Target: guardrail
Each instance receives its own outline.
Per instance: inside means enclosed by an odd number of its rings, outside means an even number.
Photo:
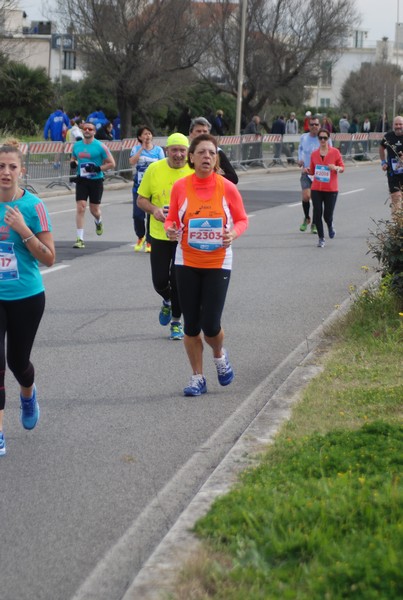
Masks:
[[[279,165],[285,167],[296,164],[298,157],[298,147],[301,135],[264,134],[259,135],[222,136],[217,138],[218,144],[227,155],[234,168],[244,170],[254,166],[269,168]],[[61,186],[71,189],[71,180],[73,176],[70,166],[72,142],[39,142],[23,143],[20,147],[25,157],[25,166],[24,185],[35,193],[35,182],[48,182],[45,187],[50,188]],[[339,149],[343,156],[344,160],[356,161],[361,160],[373,160],[379,157],[378,148],[384,133],[367,133],[348,134],[336,133],[331,135],[333,145]],[[105,173],[105,179],[130,180],[133,169],[129,162],[130,150],[139,143],[136,138],[127,138],[119,141],[103,141],[114,157],[116,165],[115,170]],[[154,144],[165,147],[167,137],[154,137]]]

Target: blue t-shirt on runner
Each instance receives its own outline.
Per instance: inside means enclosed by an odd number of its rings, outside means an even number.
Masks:
[[[109,155],[109,151],[103,143],[98,140],[94,139],[91,143],[87,144],[82,140],[75,143],[72,150],[72,156],[78,161],[77,174],[80,177],[88,179],[104,179],[104,176],[103,172],[88,172],[84,169],[86,165],[93,165],[101,167],[104,161]]]
[[[152,146],[154,147],[150,150],[143,149],[138,161],[135,167],[134,177],[133,192],[137,193],[139,187],[143,176],[146,170],[150,164],[166,157],[163,150],[160,146]],[[131,149],[130,157],[134,156],[140,149],[142,145],[136,145]]]
[[[318,136],[313,136],[309,133],[306,133],[301,136],[300,141],[298,148],[298,160],[303,161],[305,168],[309,168],[310,164],[310,159],[312,152],[318,149],[320,145],[319,141]],[[332,147],[332,141],[329,136],[328,144]]]
[[[0,300],[17,300],[33,296],[44,291],[44,287],[38,261],[23,242],[21,236],[8,226],[4,220],[5,214],[8,206],[19,209],[23,216],[26,224],[35,234],[52,230],[48,212],[42,200],[25,190],[23,195],[20,199],[7,203],[0,203]]]

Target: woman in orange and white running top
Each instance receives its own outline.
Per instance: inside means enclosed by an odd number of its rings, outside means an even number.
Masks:
[[[193,139],[189,148],[188,163],[196,172],[179,180],[172,187],[169,212],[164,225],[169,240],[178,240],[175,262],[178,292],[184,319],[185,347],[193,372],[189,384],[184,390],[184,396],[199,396],[207,391],[206,379],[203,374],[203,350],[202,331],[206,342],[212,349],[219,382],[223,386],[230,384],[235,376],[223,346],[224,333],[220,323],[232,267],[232,242],[247,229],[248,221],[241,196],[235,185],[215,172],[219,169],[216,139],[209,134],[203,134]]]

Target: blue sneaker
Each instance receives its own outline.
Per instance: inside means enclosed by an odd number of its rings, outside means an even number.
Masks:
[[[170,323],[172,315],[171,303],[167,303],[164,299],[159,315],[159,321],[162,326],[166,326]]]
[[[182,340],[184,337],[184,333],[182,325],[180,322],[177,322],[171,321],[170,332],[170,339],[173,340]]]
[[[223,356],[219,359],[214,358],[214,362],[217,370],[217,374],[220,385],[225,386],[230,384],[234,378],[234,373],[231,365],[229,361],[227,352],[223,348]]]
[[[0,432],[0,456],[4,456],[6,453],[6,446],[3,432]]]
[[[192,375],[190,380],[188,386],[184,388],[184,396],[198,396],[207,392],[207,388],[205,376],[198,374],[196,375]]]
[[[336,231],[332,226],[328,228],[329,232],[329,238],[332,239],[336,236]]]
[[[28,399],[23,398],[20,394],[21,407],[20,405],[21,411],[20,416],[22,425],[25,429],[30,430],[34,429],[39,419],[40,413],[39,405],[36,399],[36,387],[34,386],[32,398]]]

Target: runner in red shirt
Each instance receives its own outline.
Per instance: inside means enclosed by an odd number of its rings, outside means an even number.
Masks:
[[[337,233],[333,227],[333,215],[338,193],[338,174],[344,172],[344,165],[340,151],[336,148],[329,146],[329,132],[323,128],[319,131],[318,137],[320,145],[318,150],[312,152],[309,173],[313,178],[311,189],[311,194],[313,206],[313,221],[317,228],[318,236],[318,247],[323,248],[325,244],[324,232],[322,215],[328,227],[329,238],[333,239]]]

